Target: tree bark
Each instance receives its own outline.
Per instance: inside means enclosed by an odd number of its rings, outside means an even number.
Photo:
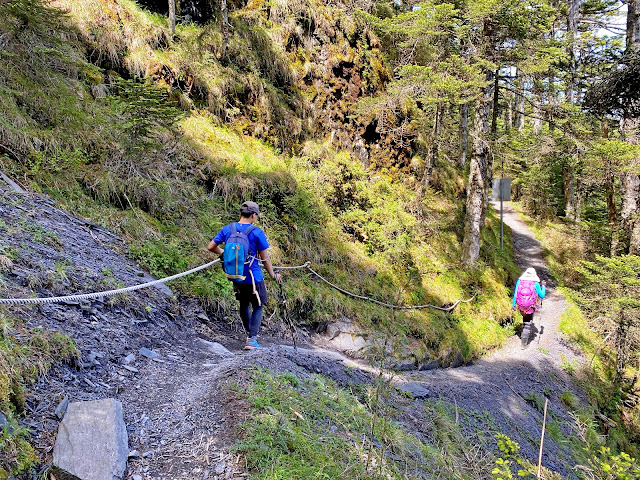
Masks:
[[[613,257],[616,255],[618,248],[619,235],[618,228],[618,221],[617,208],[615,198],[615,189],[614,178],[610,168],[608,170],[605,180],[605,188],[606,200],[608,215],[608,221],[611,231],[610,256]]]
[[[628,337],[629,323],[626,318],[624,312],[620,311],[618,323],[616,330],[616,369],[614,381],[614,385],[621,385],[624,377],[624,372],[626,368],[626,363],[628,352],[627,343],[628,345]]]
[[[636,255],[640,255],[640,221],[638,217],[640,198],[640,176],[633,174],[624,174],[622,177],[622,191],[621,226],[625,233],[629,239],[629,254]]]
[[[485,221],[488,202],[488,193],[492,167],[489,145],[486,138],[489,130],[489,123],[492,100],[493,80],[493,72],[488,72],[487,77],[488,83],[483,97],[478,103],[477,110],[474,118],[469,178],[468,183],[463,243],[462,248],[462,266],[467,267],[471,266],[479,259],[481,230]]]
[[[491,130],[490,131],[492,140],[495,140],[497,137],[497,121],[499,113],[499,68],[494,73],[493,97]]]
[[[428,157],[423,180],[425,187],[429,187],[433,169],[436,165],[439,153],[439,145],[442,128],[442,120],[444,113],[444,104],[441,102],[436,105],[434,121],[432,143],[431,151]]]
[[[572,170],[570,165],[566,164],[563,166],[562,175],[564,188],[565,204],[565,217],[570,220],[575,220],[575,208],[574,201],[575,197],[574,184],[574,178]]]
[[[521,131],[525,125],[524,106],[525,107],[524,97],[525,93],[524,88],[524,83],[521,75],[519,71],[516,71],[516,75],[515,84],[517,92],[515,98],[515,106],[514,127]]]
[[[633,171],[622,175],[622,199],[621,220],[625,235],[629,240],[629,253],[633,255],[640,255],[640,176]],[[640,50],[640,0],[627,0],[627,29],[626,42],[627,50]],[[620,125],[620,130],[625,141],[633,145],[640,145],[640,119],[634,119],[624,115]],[[636,158],[631,161],[631,169],[637,171],[640,167],[640,159]]]
[[[175,35],[176,21],[176,0],[169,0],[169,20],[170,28],[172,35]]]
[[[575,184],[576,199],[575,206],[575,221],[579,223],[581,220],[581,216],[583,200],[583,193],[582,182],[580,177],[576,177]]]
[[[460,125],[459,129],[460,147],[459,159],[458,163],[460,168],[464,168],[466,164],[468,152],[469,145],[468,144],[468,135],[469,113],[469,103],[463,103],[460,108]]]
[[[227,0],[221,0],[221,5],[222,29],[223,38],[222,45],[222,57],[225,57],[229,39],[229,30],[228,15],[228,11]]]
[[[640,45],[640,0],[627,0],[627,14],[626,37],[626,45],[627,49],[637,49]]]
[[[568,43],[567,48],[568,52],[570,77],[567,88],[567,101],[573,104],[576,100],[576,94],[575,90],[577,63],[577,53],[576,49],[580,6],[581,6],[582,0],[569,0],[569,7],[567,15],[567,31]]]
[[[542,104],[543,100],[541,81],[538,79],[534,79],[533,96],[533,130],[535,135],[539,134],[542,128],[543,116]]]

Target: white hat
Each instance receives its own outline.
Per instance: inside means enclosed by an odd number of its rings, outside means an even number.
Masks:
[[[526,269],[522,275],[520,276],[520,280],[527,280],[531,281],[540,282],[540,280],[537,274],[535,269],[532,267]]]

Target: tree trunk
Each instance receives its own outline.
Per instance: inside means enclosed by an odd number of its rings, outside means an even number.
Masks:
[[[505,129],[508,133],[514,123],[514,109],[515,95],[511,94],[507,94],[508,96],[506,103],[506,106],[504,114],[504,123]]]
[[[492,101],[493,79],[493,73],[489,72],[487,76],[488,84],[484,92],[484,96],[478,103],[477,110],[474,116],[469,178],[467,190],[467,195],[463,242],[462,247],[462,263],[464,267],[471,267],[479,258],[481,230],[485,220],[488,201],[488,192],[491,175],[492,165],[488,143],[486,139],[489,129],[489,121]]]
[[[630,325],[625,316],[624,312],[620,311],[618,317],[618,324],[616,330],[616,369],[614,381],[615,386],[622,385],[628,352],[627,344],[628,346],[628,330]]]
[[[622,174],[622,201],[621,218],[625,236],[629,239],[629,253],[633,255],[640,255],[640,176],[632,172]],[[627,19],[626,46],[628,51],[640,50],[640,0],[627,0]],[[633,145],[640,145],[640,119],[631,118],[625,114],[620,124],[621,134],[625,141]],[[636,158],[631,161],[631,169],[640,170],[640,159]]]
[[[564,188],[565,204],[565,215],[567,219],[571,220],[575,220],[575,209],[574,200],[575,196],[574,187],[574,178],[572,170],[570,165],[566,164],[563,166],[562,175]]]
[[[583,200],[583,193],[582,182],[580,178],[581,177],[577,177],[575,183],[576,200],[575,205],[575,221],[579,223],[581,220],[581,216]]]
[[[429,187],[433,168],[436,166],[439,152],[439,144],[442,127],[442,119],[444,115],[444,104],[441,102],[436,105],[434,121],[431,152],[428,157],[423,180],[425,187]]]
[[[176,19],[176,5],[175,0],[169,0],[169,22],[172,35],[175,35]]]
[[[524,83],[521,75],[519,71],[516,71],[516,75],[515,84],[517,93],[515,97],[515,106],[514,127],[521,131],[525,125],[524,106],[525,107],[524,95],[525,97]]]
[[[611,231],[610,257],[614,257],[617,253],[619,237],[618,233],[618,221],[617,208],[615,198],[615,192],[614,177],[609,167],[605,180],[605,186],[606,200],[608,215],[608,221]]]
[[[535,135],[539,134],[542,128],[543,115],[542,106],[543,98],[541,81],[538,79],[534,79],[533,96],[533,130]]]
[[[627,14],[626,37],[626,45],[627,49],[636,49],[640,47],[640,0],[627,0]]]
[[[227,0],[221,0],[221,5],[222,29],[223,38],[222,45],[222,57],[225,57],[229,39],[229,30],[228,13]]]
[[[469,103],[463,103],[460,108],[460,123],[459,132],[460,144],[459,165],[462,169],[465,167],[467,158],[468,150],[468,134],[469,112]]]
[[[499,113],[499,68],[494,73],[493,97],[492,108],[492,116],[491,129],[490,131],[491,135],[491,139],[494,140],[497,138],[497,121]]]
[[[574,104],[576,100],[576,94],[575,90],[577,63],[577,39],[579,15],[580,8],[582,1],[580,0],[569,0],[569,9],[567,15],[567,32],[568,42],[567,46],[569,62],[569,68],[570,78],[567,87],[567,101],[572,104]]]

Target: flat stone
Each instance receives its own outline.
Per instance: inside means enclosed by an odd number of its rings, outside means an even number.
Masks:
[[[169,296],[173,296],[173,291],[167,286],[163,283],[159,283],[159,284],[154,285],[153,289],[154,288],[162,293],[163,293]]]
[[[129,371],[134,373],[138,373],[139,370],[137,368],[129,366],[130,365],[123,365],[123,368]]]
[[[356,351],[361,350],[367,346],[367,342],[362,336],[351,333],[341,332],[336,336],[331,341],[332,346],[337,349],[343,351]]]
[[[135,361],[136,359],[135,355],[132,353],[123,358],[123,362],[122,360],[123,365],[129,365]]]
[[[208,316],[203,312],[201,312],[197,314],[196,318],[204,322],[209,322],[210,320]]]
[[[218,462],[215,468],[215,473],[217,474],[223,474],[226,468],[226,463],[223,459],[222,461]]]
[[[419,369],[414,360],[410,359],[412,360],[406,360],[398,363],[393,366],[394,370],[401,371],[411,371]]]
[[[199,339],[207,348],[210,352],[216,355],[223,357],[229,357],[234,356],[232,352],[222,345],[216,342],[210,342],[203,339]]]
[[[143,477],[139,475],[135,474],[132,475],[132,480],[143,480]]]
[[[415,382],[408,382],[410,383],[405,383],[398,386],[399,389],[405,392],[411,393],[413,397],[418,398],[426,398],[431,396],[431,392],[420,384]]]
[[[55,410],[55,415],[61,420],[63,419],[69,405],[69,399],[70,398],[66,397],[60,402]]]
[[[336,322],[329,323],[326,327],[325,334],[328,338],[330,340],[334,339],[342,333],[357,335],[361,333],[361,329],[358,328],[352,321],[353,320],[344,317]]]
[[[463,365],[464,365],[464,358],[459,349],[454,359],[451,364],[452,369],[453,368],[457,368]]]
[[[129,458],[138,458],[140,456],[140,452],[139,454],[138,450],[133,450],[129,452],[128,457]]]
[[[151,359],[156,358],[160,356],[158,353],[148,349],[144,347],[142,347],[139,351],[140,354],[145,357]]]
[[[102,400],[70,403],[66,414],[60,424],[53,452],[53,472],[62,479],[95,480],[119,480],[123,478],[129,451],[127,432],[123,417],[122,404],[114,399],[104,399]]]
[[[423,371],[438,369],[440,366],[440,361],[438,360],[430,360],[425,363],[420,365],[418,369],[418,370]]]

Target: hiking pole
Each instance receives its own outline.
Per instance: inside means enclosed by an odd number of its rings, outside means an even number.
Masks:
[[[540,345],[541,336],[543,332],[542,317],[540,317],[540,331],[538,335],[538,344]],[[538,310],[542,310],[543,304],[543,298],[539,298],[540,304],[540,309]],[[543,280],[543,287],[545,287],[545,296],[546,294],[546,281]]]
[[[284,292],[282,282],[282,278],[279,284],[280,297],[282,312],[282,318],[289,327],[291,331],[292,338],[295,350],[297,350],[297,332],[294,324],[288,314],[287,305],[287,299]],[[275,268],[275,274],[279,273],[279,269]]]
[[[540,315],[540,329],[538,333],[538,345],[540,345],[541,336],[543,332],[542,318]],[[539,298],[540,302],[540,311],[542,308],[542,298]]]

